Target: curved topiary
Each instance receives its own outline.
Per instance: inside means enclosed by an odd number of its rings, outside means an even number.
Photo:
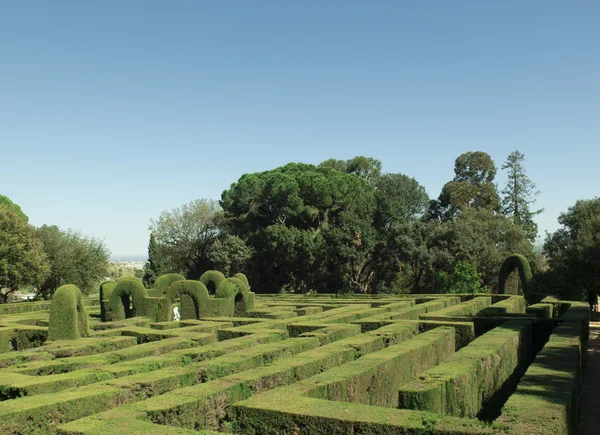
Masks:
[[[204,284],[207,288],[210,294],[216,293],[216,289],[220,286],[221,282],[225,280],[225,276],[220,271],[214,270],[210,270],[203,273],[200,278],[199,281]]]
[[[64,285],[57,289],[53,296],[49,314],[48,340],[75,340],[89,335],[86,310],[82,293],[77,286],[69,284],[70,285]]]
[[[181,297],[181,320],[192,319],[199,319],[202,307],[207,305],[209,297],[208,291],[205,285],[201,282],[190,280],[180,280],[173,283],[168,289],[165,295],[171,306],[177,297]]]
[[[230,297],[234,299],[234,315],[242,317],[246,316],[246,313],[254,308],[254,294],[248,290],[246,284],[239,279],[234,277],[235,278],[228,278],[223,281],[217,290],[216,297],[221,298],[226,297]]]
[[[112,281],[105,281],[100,284],[99,292],[100,294],[100,298],[101,320],[106,322],[106,313],[110,297],[117,283],[118,282]]]
[[[140,315],[145,315],[145,300],[148,296],[147,291],[139,279],[131,277],[126,277],[119,280],[112,292],[107,308],[106,316],[108,321],[122,320],[126,318],[134,317]]]
[[[498,293],[503,295],[506,291],[506,282],[510,274],[516,269],[518,269],[525,299],[528,300],[530,289],[530,285],[532,278],[532,274],[529,262],[528,262],[527,258],[519,254],[513,254],[505,259],[500,268],[499,277],[499,288]]]
[[[250,287],[249,282],[245,274],[241,273],[237,273],[232,277],[235,278],[236,278],[243,282],[246,286],[246,288],[249,292],[250,291]]]
[[[229,281],[231,280],[226,279],[221,282],[217,288],[215,292],[215,298],[224,299],[234,299],[238,293],[240,289],[239,285],[234,282]]]
[[[181,280],[185,280],[185,277],[180,274],[173,273],[169,274],[162,275],[155,281],[154,286],[154,292],[153,296],[160,296],[165,294],[169,288],[173,283]]]

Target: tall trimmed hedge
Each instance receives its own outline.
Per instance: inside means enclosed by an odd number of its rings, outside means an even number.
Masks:
[[[139,279],[131,277],[125,277],[120,280],[113,290],[108,304],[107,317],[109,321],[121,320],[128,318],[146,314],[146,299],[148,295],[147,291]],[[131,298],[131,308],[129,304]]]
[[[106,281],[101,283],[99,288],[100,298],[101,320],[106,322],[106,314],[111,295],[114,289],[118,282],[112,281]]]
[[[165,295],[168,301],[172,304],[178,296],[181,298],[181,320],[192,319],[199,319],[200,317],[201,308],[208,304],[209,296],[206,286],[201,282],[190,280],[179,280],[171,284]]]
[[[498,293],[503,295],[506,291],[506,282],[511,273],[516,269],[518,270],[525,298],[529,301],[530,291],[530,285],[532,278],[532,274],[529,262],[525,257],[519,254],[513,254],[505,259],[500,268]]]
[[[234,302],[234,315],[241,317],[245,316],[247,312],[254,308],[254,294],[248,291],[246,283],[235,277],[233,278],[226,278],[219,286],[215,294],[216,298],[232,298]]]
[[[225,280],[225,276],[219,271],[214,270],[210,270],[203,273],[200,278],[199,281],[204,284],[207,288],[210,294],[215,293],[221,282]]]
[[[169,274],[162,275],[155,281],[154,286],[155,293],[154,296],[162,296],[167,292],[169,288],[174,282],[181,281],[185,280],[185,277],[180,274],[173,273]]]
[[[87,319],[87,313],[82,294],[77,286],[69,284],[61,286],[54,294],[50,308],[49,318],[48,337],[49,340],[75,340],[89,335]]]

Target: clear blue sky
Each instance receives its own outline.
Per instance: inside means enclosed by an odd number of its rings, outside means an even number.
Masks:
[[[34,225],[53,224],[102,238],[114,255],[146,254],[149,220],[163,211],[197,198],[220,198],[220,193],[244,173],[270,169],[291,161],[318,163],[330,157],[345,159],[361,154],[383,160],[384,170],[408,174],[424,185],[431,197],[437,197],[443,184],[452,178],[454,159],[464,151],[488,151],[499,167],[514,148],[526,154],[526,170],[542,192],[537,205],[546,209],[538,218],[541,231],[557,229],[556,217],[578,199],[594,198],[600,191],[600,1],[375,1],[104,1],[17,1],[0,3],[0,191],[22,207]],[[497,180],[501,188],[505,178],[501,172]]]

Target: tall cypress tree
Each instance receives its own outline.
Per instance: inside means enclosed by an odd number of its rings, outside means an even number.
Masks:
[[[158,277],[166,273],[171,272],[169,265],[169,261],[164,251],[157,242],[153,233],[151,233],[148,248],[148,261],[144,266],[144,275],[142,279],[146,287],[151,288]]]
[[[533,243],[537,236],[538,228],[537,224],[533,221],[533,217],[544,210],[530,211],[530,205],[536,202],[536,198],[540,193],[537,189],[535,183],[527,176],[524,165],[525,155],[517,150],[514,150],[508,157],[501,169],[508,171],[508,179],[504,189],[502,191],[502,210],[505,215],[512,218],[515,223],[521,226],[525,231],[529,240]]]

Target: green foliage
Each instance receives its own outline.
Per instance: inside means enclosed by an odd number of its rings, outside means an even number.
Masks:
[[[6,303],[10,294],[22,287],[29,285],[37,286],[43,282],[49,272],[49,268],[42,244],[35,234],[35,229],[11,207],[0,204],[0,301]]]
[[[529,240],[533,243],[537,236],[537,225],[532,218],[543,211],[543,208],[532,212],[529,206],[534,203],[540,192],[536,190],[536,186],[527,175],[523,164],[525,156],[516,149],[508,157],[501,169],[508,169],[508,179],[504,189],[502,191],[503,196],[502,201],[502,210],[505,215],[513,218],[515,223],[522,226],[526,232]]]
[[[248,280],[245,274],[241,273],[237,273],[232,277],[238,279],[244,283],[248,292],[250,289],[250,285]]]
[[[375,225],[379,228],[386,229],[400,222],[417,219],[424,214],[429,203],[429,198],[424,187],[418,183],[415,179],[399,173],[394,174],[388,173],[377,178],[376,185],[377,213],[376,212]]]
[[[518,270],[524,296],[529,299],[530,295],[530,286],[532,278],[532,274],[530,264],[526,257],[518,254],[513,254],[505,259],[500,268],[499,277],[498,293],[502,294],[506,293],[506,283],[509,276],[516,268]]]
[[[108,305],[113,291],[117,284],[117,281],[105,281],[100,284],[99,289],[99,299],[101,311],[101,317],[102,321],[107,321],[107,317]]]
[[[140,280],[132,277],[123,277],[117,284],[113,290],[109,301],[106,319],[109,321],[122,320],[140,315],[145,315],[145,300],[148,296],[147,291]]]
[[[201,271],[206,269],[209,264],[208,254],[211,250],[213,244],[221,232],[220,230],[223,214],[218,202],[212,200],[200,199],[185,204],[170,211],[163,211],[156,220],[152,219],[149,229],[154,235],[157,244],[160,248],[162,257],[168,259],[167,263],[172,267],[171,271],[181,271],[189,279],[198,279]]]
[[[457,261],[454,265],[453,269],[451,273],[447,273],[443,271],[437,273],[437,286],[440,293],[484,293],[488,290],[481,284],[482,278],[481,274],[477,272],[476,266],[465,261]]]
[[[559,284],[561,298],[569,300],[585,300],[596,294],[600,294],[600,197],[590,200],[580,200],[565,213],[560,214],[558,221],[562,227],[549,236],[544,245],[544,253],[548,259],[554,277]]]
[[[238,270],[246,270],[253,253],[252,249],[239,237],[231,234],[226,234],[215,239],[207,255],[208,261],[213,269],[222,271],[226,275],[231,275]]]
[[[29,218],[28,217],[22,210],[20,206],[12,202],[9,198],[5,196],[0,194],[0,207],[4,207],[10,209],[15,212],[17,216],[18,216],[26,222],[28,222]]]
[[[44,250],[50,266],[50,273],[39,287],[38,292],[46,298],[50,298],[56,289],[65,284],[74,284],[85,294],[89,294],[96,290],[98,283],[106,276],[109,262],[109,251],[101,240],[95,239],[70,230],[62,231],[56,226],[42,225],[36,232],[38,238],[42,241]]]
[[[437,201],[432,201],[430,208],[430,216],[435,219],[447,220],[454,219],[466,209],[500,211],[500,200],[495,186],[493,182],[496,174],[496,167],[489,155],[483,152],[467,152],[458,157],[455,162],[455,177],[443,187],[440,195]]]
[[[151,232],[148,248],[148,260],[144,267],[142,279],[143,283],[149,288],[154,288],[154,284],[158,277],[172,271],[173,269],[170,259],[164,247],[158,244],[155,237],[154,232]]]
[[[231,232],[240,237],[252,248],[254,255],[248,269],[251,280],[261,283],[261,291],[275,292],[286,284],[300,293],[314,288],[334,290],[348,286],[364,286],[369,277],[362,273],[362,268],[375,242],[375,234],[372,225],[376,205],[373,186],[360,177],[329,168],[296,163],[292,163],[270,171],[244,175],[226,191],[222,195],[221,203]]]
[[[179,297],[181,298],[181,320],[192,319],[199,319],[201,314],[201,310],[208,304],[209,296],[206,286],[201,282],[189,280],[179,280],[172,283],[166,292],[165,296],[171,304]]]
[[[234,282],[230,280],[223,280],[219,285],[216,290],[215,297],[222,299],[234,299],[240,290],[240,286]]]
[[[87,320],[87,313],[81,291],[74,285],[64,285],[59,288],[55,292],[50,306],[48,336],[48,340],[75,340],[89,335]]]
[[[224,274],[217,270],[210,270],[203,273],[200,277],[199,281],[205,285],[208,290],[210,294],[213,294],[225,278]]]
[[[181,280],[185,280],[185,277],[179,274],[168,274],[162,275],[158,278],[156,280],[153,288],[157,290],[157,294],[154,295],[157,296],[165,294],[169,288],[173,283]]]

